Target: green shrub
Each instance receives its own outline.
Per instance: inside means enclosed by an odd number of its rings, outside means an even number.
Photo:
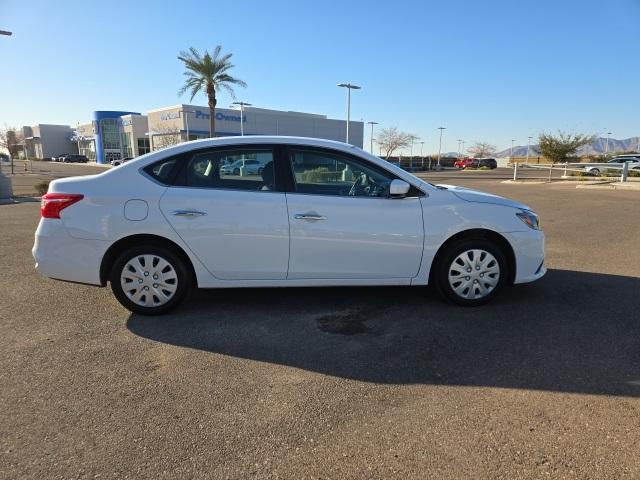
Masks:
[[[34,187],[39,196],[41,196],[47,193],[49,186],[50,181],[43,181],[34,185]]]

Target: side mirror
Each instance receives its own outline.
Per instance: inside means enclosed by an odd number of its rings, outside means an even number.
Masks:
[[[395,179],[391,181],[389,194],[390,193],[391,198],[392,197],[398,198],[402,198],[408,194],[410,188],[410,184],[402,180]]]

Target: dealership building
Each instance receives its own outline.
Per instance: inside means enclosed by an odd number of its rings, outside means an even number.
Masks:
[[[32,126],[22,126],[23,150],[28,158],[45,158],[60,155],[66,153],[77,153],[76,145],[73,141],[74,132],[69,125],[41,124],[37,124]]]
[[[139,156],[150,151],[149,142],[147,117],[136,112],[112,111],[95,111],[91,122],[84,123],[77,126],[74,139],[79,153],[85,155],[91,160],[100,163],[108,163],[114,160]]]
[[[75,129],[64,125],[39,125],[23,128],[29,157],[45,158],[68,153],[79,153],[98,163],[108,163],[113,160],[134,157],[189,140],[209,137],[210,112],[208,107],[180,104],[148,111],[146,115],[130,111],[94,111],[91,121],[79,124]],[[328,119],[326,115],[245,107],[243,111],[231,109],[215,109],[216,136],[254,135],[276,135],[309,137],[345,141],[346,120]],[[364,122],[351,121],[349,125],[350,143],[359,147],[363,146]]]
[[[243,110],[215,109],[215,122],[216,136],[253,135],[277,135],[309,137],[345,141],[346,121],[328,118],[324,115],[287,111],[272,110],[252,107]],[[183,141],[209,137],[209,125],[210,115],[208,107],[181,104],[148,111],[147,116],[152,149],[162,148]],[[360,122],[350,121],[350,143],[359,147],[363,145],[364,123]]]

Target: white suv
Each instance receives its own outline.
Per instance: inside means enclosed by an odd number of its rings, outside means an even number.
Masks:
[[[535,281],[544,275],[544,238],[536,214],[525,205],[501,197],[459,187],[431,185],[377,157],[347,144],[311,138],[252,136],[194,141],[144,155],[98,175],[53,180],[42,200],[41,219],[35,235],[33,253],[38,271],[52,278],[101,286],[110,283],[115,296],[127,309],[144,314],[159,314],[176,306],[192,287],[210,288],[291,286],[432,285],[446,298],[461,305],[479,305],[492,299],[505,285]],[[228,159],[239,156],[266,159],[259,177],[222,175],[222,166]]]

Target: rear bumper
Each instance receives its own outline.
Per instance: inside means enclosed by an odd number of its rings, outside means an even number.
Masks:
[[[100,265],[105,252],[109,246],[107,242],[97,240],[77,239],[69,235],[61,221],[56,219],[41,219],[35,234],[35,242],[32,250],[32,254],[36,263],[35,267],[38,272],[48,277],[68,281],[96,285],[101,285],[100,276]]]
[[[544,276],[546,272],[546,268],[544,264],[544,232],[537,230],[531,230],[524,232],[511,232],[504,235],[513,247],[516,263],[516,274],[514,280],[514,284],[532,282]]]

